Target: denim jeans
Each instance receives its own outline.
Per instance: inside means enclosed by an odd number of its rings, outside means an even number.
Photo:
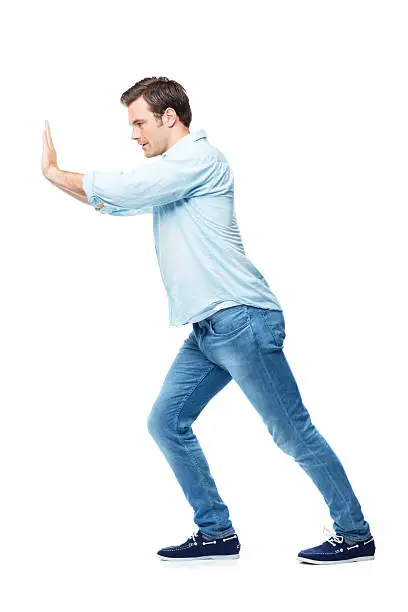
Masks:
[[[223,537],[235,533],[227,507],[219,494],[206,459],[191,426],[212,397],[234,379],[261,417],[273,439],[280,449],[292,457],[311,478],[323,496],[329,510],[335,532],[357,542],[371,536],[369,524],[365,520],[359,503],[339,459],[311,421],[310,415],[304,405],[296,382],[283,351],[285,332],[285,321],[282,311],[265,309],[246,305],[238,305],[220,310],[209,317],[193,324],[193,329],[182,345],[166,376],[148,419],[148,430],[163,453],[194,512],[194,522],[204,534],[213,537]]]

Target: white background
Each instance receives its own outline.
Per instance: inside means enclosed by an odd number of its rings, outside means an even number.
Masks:
[[[260,610],[336,610],[389,606],[404,597],[406,568],[407,318],[407,24],[406,3],[394,1],[205,2],[115,2],[104,8],[100,2],[20,3],[3,24],[1,245],[1,350],[0,507],[1,611],[47,611],[224,610],[227,605]],[[131,169],[145,158],[131,137],[126,108],[119,103],[121,93],[145,76],[166,76],[180,82],[188,93],[194,118],[189,130],[205,129],[209,140],[226,154],[235,174],[236,212],[246,253],[265,277],[283,307],[286,323],[285,353],[313,422],[341,459],[377,543],[376,561],[313,567],[296,562],[297,551],[323,542],[322,526],[333,527],[323,496],[299,466],[275,446],[263,422],[233,380],[210,402],[193,426],[241,542],[241,558],[234,562],[164,563],[154,556],[159,548],[184,542],[196,529],[193,512],[164,457],[147,430],[147,419],[165,375],[192,325],[168,326],[168,304],[155,256],[151,215],[116,217],[100,214],[49,184],[41,174],[42,129],[48,118],[61,169],[72,171]]]

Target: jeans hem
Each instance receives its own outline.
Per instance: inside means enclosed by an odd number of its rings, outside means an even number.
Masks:
[[[217,539],[233,535],[235,535],[235,530],[232,528],[231,528],[225,532],[221,532],[223,533],[217,535],[215,534],[209,534],[200,530],[201,532],[205,537]]]
[[[340,533],[336,535],[340,535],[348,541],[351,542],[356,542],[356,543],[365,541],[371,537],[373,537],[371,533],[365,537],[364,538],[360,538],[358,539],[354,537],[350,537],[346,534],[345,534]]]

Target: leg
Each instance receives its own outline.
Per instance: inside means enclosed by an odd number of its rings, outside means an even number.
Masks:
[[[234,529],[230,520],[228,509],[221,498],[198,440],[190,427],[211,398],[231,380],[230,374],[222,368],[208,360],[198,347],[194,331],[186,339],[169,370],[148,419],[148,429],[167,460],[194,511],[194,521],[203,533],[212,537],[221,537],[234,534]]]
[[[304,405],[294,377],[282,349],[285,336],[285,324],[282,312],[247,306],[241,306],[216,313],[211,317],[207,334],[203,341],[205,352],[217,363],[227,369],[259,413],[277,445],[286,453],[291,456],[312,479],[327,503],[336,533],[347,536],[348,540],[364,540],[370,536],[370,525],[365,521],[358,501],[339,459],[311,421],[310,416]]]

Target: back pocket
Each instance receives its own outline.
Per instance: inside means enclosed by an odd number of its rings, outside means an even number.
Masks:
[[[244,305],[238,305],[219,310],[208,318],[211,332],[216,336],[225,336],[234,335],[249,325],[249,319],[246,306]]]

